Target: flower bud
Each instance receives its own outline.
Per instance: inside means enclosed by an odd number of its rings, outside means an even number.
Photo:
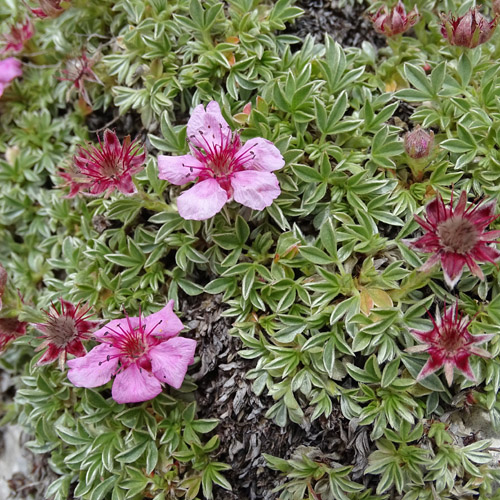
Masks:
[[[493,21],[489,21],[479,13],[477,8],[472,8],[463,16],[456,18],[450,15],[443,17],[443,22],[441,28],[442,35],[449,41],[451,45],[473,48],[488,41],[491,37],[495,29],[498,22],[498,18],[493,19]]]
[[[60,15],[64,10],[64,6],[62,0],[38,0],[39,8],[34,8],[30,9],[34,15],[40,18],[54,18]]]
[[[391,37],[405,32],[413,26],[419,21],[420,17],[418,10],[416,6],[407,14],[404,5],[401,0],[399,0],[396,6],[389,10],[388,6],[384,6],[379,9],[376,14],[370,16],[371,20],[372,20],[375,31],[388,37]]]
[[[434,134],[432,131],[428,132],[417,126],[413,131],[406,134],[404,138],[404,145],[406,153],[413,159],[418,159],[427,158],[431,153],[434,147]]]
[[[495,16],[500,16],[500,0],[494,0],[492,4],[492,9]]]

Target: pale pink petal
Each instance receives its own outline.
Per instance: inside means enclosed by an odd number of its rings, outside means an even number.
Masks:
[[[126,174],[123,174],[119,179],[117,183],[116,184],[116,188],[121,192],[126,195],[130,195],[136,193],[137,189],[133,181],[131,176]]]
[[[220,211],[228,199],[228,194],[219,184],[216,180],[211,178],[200,182],[188,190],[183,193],[178,197],[177,202],[179,213],[184,219],[203,220],[210,218]]]
[[[67,362],[69,368],[68,375],[69,380],[77,387],[85,387],[89,388],[96,387],[106,384],[117,369],[119,350],[107,344],[100,344],[83,357],[78,357]]]
[[[234,200],[246,206],[256,210],[261,210],[272,204],[273,200],[277,198],[281,192],[277,178],[273,173],[261,171],[253,171],[248,170],[234,173],[231,178],[231,184],[233,191]]]
[[[446,380],[448,384],[448,386],[451,386],[453,382],[454,374],[454,366],[450,361],[446,361],[444,365],[444,372]]]
[[[170,300],[164,308],[157,312],[146,317],[145,316],[144,322],[147,333],[151,332],[155,336],[168,339],[177,335],[184,327],[182,323],[173,310],[174,301]]]
[[[444,275],[445,280],[449,287],[453,288],[460,278],[461,277],[466,260],[462,255],[449,253],[445,253],[441,255],[441,259]]]
[[[205,166],[193,156],[188,154],[189,155],[177,156],[171,156],[159,155],[158,157],[159,179],[167,180],[171,183],[177,185],[182,185],[196,179]]]
[[[139,317],[129,317],[127,322],[127,318],[116,319],[110,321],[104,326],[92,334],[94,336],[98,338],[104,338],[117,332],[118,334],[122,335],[122,330],[120,329],[120,325],[124,330],[128,330],[129,322],[133,329],[139,327]]]
[[[488,341],[495,337],[495,335],[493,334],[482,334],[478,335],[471,335],[470,338],[470,343],[472,344],[479,345]]]
[[[211,101],[207,106],[205,111],[203,104],[198,105],[194,110],[187,124],[187,135],[190,142],[195,146],[206,150],[212,148],[214,144],[220,145],[221,141],[221,136],[228,137],[232,134],[231,130],[223,117],[219,106],[217,102]]]
[[[250,154],[253,156],[253,160],[246,164],[250,170],[259,170],[271,172],[282,168],[285,164],[284,158],[279,150],[271,141],[259,137],[248,140],[238,153],[238,155],[246,154]]]
[[[152,399],[162,392],[162,388],[160,382],[152,373],[140,368],[134,363],[128,367],[116,376],[112,388],[112,397],[116,402],[121,404],[128,403],[133,403],[146,401]]]
[[[175,337],[152,348],[149,353],[151,360],[153,372],[158,379],[177,389],[180,388],[187,372],[188,365],[193,364],[196,345],[196,340],[179,337]]]
[[[0,83],[8,84],[13,79],[22,75],[21,62],[14,57],[10,57],[0,61]]]

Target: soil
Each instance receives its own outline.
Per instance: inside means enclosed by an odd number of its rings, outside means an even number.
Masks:
[[[360,47],[363,41],[369,41],[377,47],[386,47],[386,39],[374,31],[371,22],[366,14],[369,4],[366,0],[345,0],[341,2],[337,0],[299,0],[294,4],[303,9],[306,13],[297,19],[294,24],[287,29],[287,33],[295,35],[303,39],[308,35],[314,36],[319,43],[323,40],[325,33],[329,34],[335,41],[345,47],[351,46]]]
[[[247,371],[255,366],[256,362],[239,357],[238,352],[242,347],[241,342],[228,334],[231,322],[221,315],[225,307],[219,297],[205,296],[187,299],[181,307],[192,319],[185,323],[192,331],[193,336],[198,342],[198,352],[201,356],[200,363],[193,375],[198,387],[196,397],[199,409],[198,418],[218,418],[220,422],[215,431],[220,437],[221,443],[217,460],[230,464],[233,469],[225,474],[233,487],[232,493],[219,489],[215,490],[215,500],[276,500],[277,494],[274,490],[283,483],[279,473],[267,468],[262,452],[288,460],[295,451],[313,453],[316,461],[339,462],[343,465],[354,465],[353,477],[360,479],[370,450],[368,440],[369,427],[360,428],[342,416],[339,403],[334,401],[334,409],[329,418],[320,418],[312,423],[307,413],[301,426],[290,422],[285,430],[264,416],[273,403],[272,398],[262,395],[257,397],[252,391],[251,382],[244,377]]]

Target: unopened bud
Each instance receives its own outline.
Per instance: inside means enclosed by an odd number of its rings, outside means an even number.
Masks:
[[[404,145],[406,153],[413,159],[420,159],[428,157],[431,153],[434,147],[434,134],[432,131],[428,132],[418,126],[413,131],[406,134],[404,138]]]
[[[396,6],[390,10],[386,5],[379,9],[376,14],[370,16],[374,27],[375,31],[388,37],[396,36],[405,32],[413,26],[419,21],[420,17],[418,10],[416,6],[408,13],[407,13],[403,3],[399,0]]]
[[[488,41],[491,37],[495,29],[498,22],[498,18],[493,19],[493,21],[489,21],[479,13],[477,8],[471,8],[464,16],[458,17],[448,16],[443,17],[443,21],[441,29],[442,35],[449,41],[451,45],[473,48]]]

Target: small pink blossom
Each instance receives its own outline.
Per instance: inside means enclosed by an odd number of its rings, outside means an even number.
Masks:
[[[22,51],[24,44],[28,40],[33,36],[34,32],[33,24],[29,18],[27,18],[22,24],[18,24],[11,26],[10,32],[6,33],[2,35],[2,39],[6,44],[2,51],[2,52],[6,52],[11,51],[15,53]]]
[[[441,32],[444,38],[448,39],[449,43],[452,45],[474,48],[488,41],[494,32],[498,22],[498,15],[492,21],[488,21],[485,17],[481,15],[476,7],[472,8],[463,16],[456,18],[450,15],[443,17],[443,22],[441,28]]]
[[[416,6],[407,14],[405,7],[401,0],[399,0],[396,6],[389,10],[389,8],[385,5],[379,9],[376,13],[370,17],[374,27],[375,31],[388,37],[392,37],[403,33],[415,25],[420,20],[420,15]]]
[[[468,318],[458,314],[458,308],[456,304],[445,310],[442,319],[437,307],[436,312],[436,318],[429,314],[433,323],[433,328],[428,331],[411,330],[412,335],[422,344],[407,349],[408,352],[427,352],[430,357],[417,377],[417,381],[421,380],[435,372],[444,366],[445,377],[450,387],[453,381],[453,372],[455,368],[464,374],[468,379],[475,381],[475,377],[470,366],[469,359],[472,354],[483,357],[490,357],[489,352],[476,346],[489,340],[494,336],[489,334],[479,335],[471,335],[467,328],[471,322]]]
[[[132,176],[144,168],[145,152],[138,154],[141,147],[136,141],[131,141],[130,136],[125,137],[122,145],[115,133],[107,129],[103,136],[103,141],[99,140],[99,147],[90,145],[85,148],[80,146],[74,158],[71,170],[58,174],[67,181],[67,185],[71,186],[68,197],[74,197],[77,193],[82,192],[89,195],[96,196],[105,192],[108,196],[116,187],[120,192],[129,195],[137,191],[133,183]]]
[[[38,0],[39,8],[30,8],[31,12],[35,15],[40,18],[54,18],[60,15],[64,11],[64,7],[61,6],[62,0]],[[70,0],[66,0],[67,2]]]
[[[27,323],[19,321],[15,316],[11,318],[0,318],[0,353],[4,351],[8,344],[12,341],[25,334],[26,330]]]
[[[218,102],[212,101],[205,108],[201,104],[196,107],[187,124],[187,131],[190,148],[190,153],[182,156],[158,156],[159,177],[178,186],[195,180],[195,185],[180,195],[177,201],[179,213],[184,219],[204,220],[210,218],[220,211],[225,204],[233,199],[239,203],[256,210],[261,210],[270,205],[281,192],[276,175],[272,172],[284,167],[284,160],[278,149],[268,140],[261,138],[250,139],[243,146],[238,133],[233,133],[222,115]]]
[[[0,61],[0,95],[1,97],[5,89],[10,83],[13,79],[22,75],[21,62],[13,57],[10,57]]]
[[[68,378],[75,386],[91,388],[105,384],[115,375],[112,387],[112,398],[119,403],[132,403],[150,400],[162,392],[162,382],[177,389],[181,387],[189,365],[193,363],[196,341],[177,336],[184,326],[173,312],[173,301],[171,300],[164,308],[152,315],[113,320],[94,334],[101,343],[90,351],[86,356],[68,361],[69,370]]]
[[[60,299],[60,312],[53,303],[51,307],[46,313],[47,317],[46,322],[33,324],[33,326],[43,334],[40,338],[44,339],[42,343],[34,350],[37,351],[47,348],[47,350],[37,363],[39,365],[49,364],[58,359],[61,371],[64,367],[68,353],[79,358],[87,353],[82,341],[91,339],[90,333],[99,325],[100,321],[92,321],[88,320],[90,307],[80,307],[80,305],[74,305],[67,301]]]
[[[62,72],[65,76],[59,80],[72,82],[74,86],[80,94],[83,100],[92,108],[92,104],[85,85],[85,82],[92,82],[102,84],[101,80],[97,76],[92,69],[94,63],[94,59],[89,59],[84,52],[81,56],[68,60],[66,64],[66,68]]]
[[[494,199],[483,203],[471,204],[466,210],[467,200],[467,194],[463,191],[455,208],[453,206],[453,199],[447,207],[440,194],[426,206],[426,220],[415,215],[415,219],[424,230],[425,234],[414,241],[405,242],[412,248],[421,252],[433,254],[422,267],[421,271],[429,271],[439,260],[442,264],[445,281],[452,289],[462,276],[463,268],[466,264],[472,273],[480,279],[484,279],[484,274],[476,262],[488,262],[495,263],[500,257],[500,252],[490,244],[500,238],[500,230],[485,231],[488,225],[498,217],[494,215],[496,203]]]

